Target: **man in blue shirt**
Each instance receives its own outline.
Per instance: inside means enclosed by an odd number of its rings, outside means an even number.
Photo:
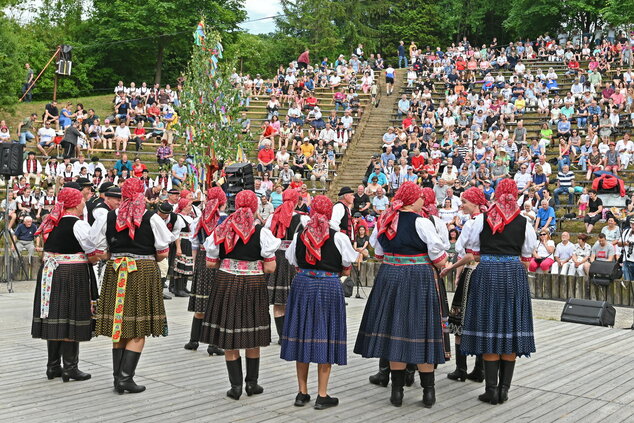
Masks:
[[[399,120],[403,115],[407,115],[410,109],[410,102],[407,98],[407,94],[403,94],[401,99],[398,102],[398,114]]]
[[[121,159],[116,162],[114,167],[117,173],[117,177],[122,175],[122,170],[127,168],[128,172],[128,176],[132,176],[132,163],[129,161],[126,153],[122,153]]]
[[[401,40],[397,49],[398,55],[398,64],[399,68],[406,67],[408,67],[408,62],[406,52],[406,50],[404,46],[404,41]],[[402,62],[404,62],[404,66],[402,66]]]
[[[387,167],[389,160],[397,161],[395,156],[392,152],[392,148],[391,146],[387,146],[385,152],[381,154],[381,161],[383,165],[383,167]]]
[[[548,229],[552,235],[555,230],[556,221],[555,212],[553,208],[548,205],[548,200],[541,200],[541,207],[537,210],[537,215],[534,226],[535,230],[538,231],[543,228]]]
[[[172,184],[176,186],[180,186],[185,180],[187,176],[188,170],[187,172],[187,167],[184,163],[184,158],[182,157],[178,159],[178,163],[173,165],[172,170]]]
[[[26,216],[21,224],[19,224],[15,230],[14,235],[16,246],[16,253],[19,254],[24,250],[28,251],[29,262],[35,253],[37,245],[40,239],[35,237],[35,233],[37,230],[37,225],[33,223],[32,217]]]
[[[367,183],[372,183],[372,178],[377,178],[377,180],[378,184],[382,186],[386,186],[388,182],[385,174],[381,172],[381,168],[379,166],[375,166],[374,171],[375,172],[371,173],[368,179]]]

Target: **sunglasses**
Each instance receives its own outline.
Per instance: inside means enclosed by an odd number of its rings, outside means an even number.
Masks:
[[[541,236],[545,236],[548,234],[542,233],[538,235],[541,237]]]

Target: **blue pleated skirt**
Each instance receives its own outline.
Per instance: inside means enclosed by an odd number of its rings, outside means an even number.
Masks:
[[[347,349],[346,345],[347,337],[345,299],[338,275],[325,276],[319,272],[311,272],[316,274],[310,275],[306,272],[300,271],[293,280],[286,306],[286,312],[281,340],[281,350],[280,357],[285,360],[306,363],[333,364],[343,365],[347,364]]]
[[[443,320],[441,316],[440,298],[434,271],[431,264],[401,265],[394,265],[383,263],[380,267],[364,312],[355,346],[354,352],[366,358],[383,358],[391,361],[420,364],[425,363],[440,364],[445,362],[445,355],[443,333]]]
[[[527,356],[536,351],[534,336],[531,301],[526,269],[517,256],[489,256],[483,255],[479,264],[471,276],[468,296],[464,316],[463,331],[461,341],[461,351],[465,354],[473,355],[488,354],[506,354],[515,353],[519,356]]]

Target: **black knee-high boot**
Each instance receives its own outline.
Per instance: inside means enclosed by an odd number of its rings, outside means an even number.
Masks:
[[[227,391],[226,395],[231,398],[238,400],[242,394],[243,380],[241,357],[238,357],[238,359],[231,361],[226,361],[227,371],[228,369],[229,380],[231,385],[231,389]]]
[[[475,366],[471,373],[467,374],[467,379],[480,383],[485,380],[485,374],[483,364],[483,360],[481,355],[477,355],[475,362]],[[465,370],[466,368],[466,362],[465,364]]]
[[[381,386],[386,387],[389,383],[390,373],[389,360],[381,358],[379,361],[379,370],[376,374],[369,377],[370,383]]]
[[[393,406],[400,407],[402,404],[403,397],[404,395],[403,390],[405,375],[405,370],[391,370],[392,386],[390,401]]]
[[[113,366],[113,385],[115,390],[120,377],[120,371],[121,363],[124,351],[123,347],[118,349],[112,348]]]
[[[141,354],[142,353],[128,350],[124,350],[121,361],[119,379],[116,386],[116,389],[119,394],[123,394],[126,391],[133,393],[138,393],[142,392],[146,389],[145,386],[137,385],[133,379]]]
[[[484,361],[484,365],[485,379],[486,384],[485,393],[480,395],[478,399],[484,402],[487,402],[493,405],[498,404],[499,399],[498,384],[498,376],[500,365],[500,361],[496,360],[497,361]]]
[[[190,350],[197,350],[199,346],[199,341],[201,332],[202,324],[202,319],[197,318],[193,317],[190,335],[190,340],[184,347],[185,349]]]
[[[462,353],[460,348],[460,344],[456,343],[455,345],[456,357],[456,369],[452,372],[447,374],[447,378],[451,380],[455,380],[464,382],[467,378],[467,367],[466,356]]]
[[[423,394],[422,401],[425,408],[430,408],[434,405],[436,401],[435,394],[435,378],[433,370],[432,372],[419,372],[420,376],[421,384],[423,388]]]
[[[285,316],[274,317],[277,332],[278,334],[278,344],[281,344],[281,341],[284,323]]]
[[[511,361],[501,360],[499,374],[500,374],[499,381],[499,404],[503,403],[508,400],[508,394],[513,376],[515,364],[515,361]]]
[[[67,383],[71,379],[79,381],[87,380],[91,378],[91,375],[83,372],[78,369],[79,342],[71,341],[62,341],[61,352],[63,361],[62,380]]]
[[[246,362],[245,392],[246,392],[248,396],[260,394],[263,392],[263,387],[258,384],[259,372],[259,368],[260,358],[251,358],[247,357]]]
[[[175,291],[174,293],[176,297],[186,297],[189,295],[184,291],[184,287],[186,283],[186,277],[183,277],[179,275],[176,279],[175,282]]]
[[[48,357],[46,375],[49,380],[62,376],[61,358],[61,354],[60,350],[62,341],[47,340],[47,347]]]

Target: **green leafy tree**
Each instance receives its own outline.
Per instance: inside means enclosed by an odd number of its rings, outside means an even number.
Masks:
[[[605,21],[615,26],[622,25],[627,25],[631,26],[634,22],[634,0],[607,0],[607,4],[602,10],[602,15]]]
[[[90,41],[86,46],[98,57],[97,78],[103,80],[108,88],[119,79],[140,81],[145,80],[159,83],[165,78],[173,82],[186,66],[190,49],[191,35],[188,29],[196,25],[201,14],[207,16],[207,26],[218,31],[231,42],[231,32],[238,30],[238,24],[246,18],[242,0],[181,0],[172,2],[160,0],[94,0],[91,11],[90,26]],[[133,40],[126,42],[117,42],[117,40]]]
[[[238,121],[238,116],[241,109],[241,100],[240,91],[232,86],[229,80],[230,70],[234,63],[220,60],[217,68],[211,67],[211,62],[221,37],[217,32],[207,30],[205,41],[202,46],[195,45],[184,77],[185,81],[183,90],[180,96],[181,105],[178,109],[179,118],[179,129],[182,134],[186,134],[186,151],[193,156],[196,164],[208,164],[214,155],[219,159],[231,159],[235,157],[238,146],[237,142],[240,132],[240,125]]]
[[[3,65],[0,68],[0,86],[2,86],[2,90],[0,90],[0,111],[5,112],[12,112],[19,98],[20,89],[22,84],[25,80],[25,72],[21,67],[21,62],[16,59],[16,52],[22,53],[19,39],[13,30],[13,25],[7,19],[0,15],[0,45],[0,61]]]

